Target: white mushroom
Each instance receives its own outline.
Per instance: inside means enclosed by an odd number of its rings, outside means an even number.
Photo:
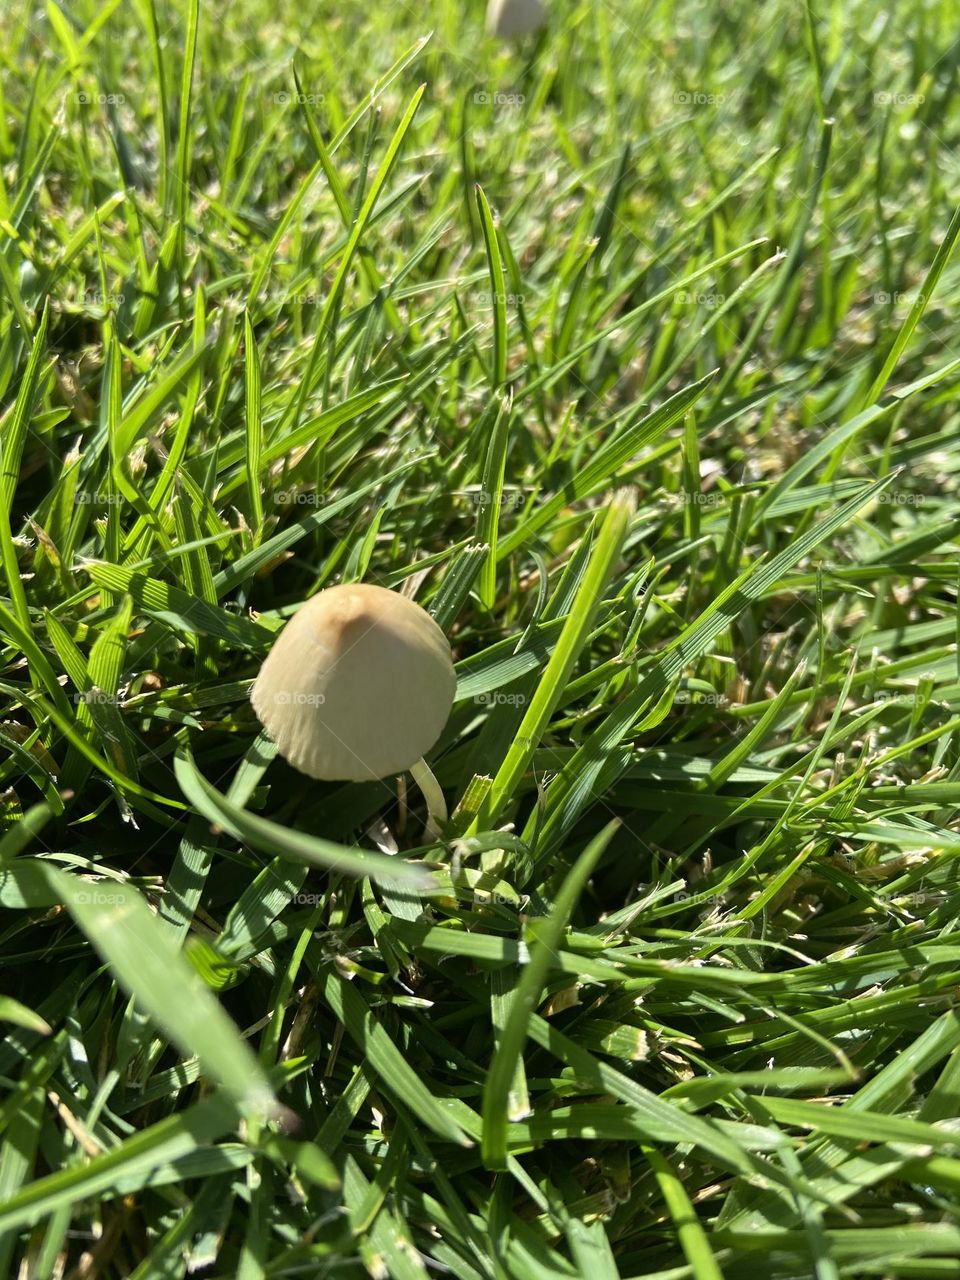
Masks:
[[[546,22],[546,12],[543,0],[489,0],[486,18],[486,26],[488,33],[502,39],[516,39],[540,30]]]
[[[347,584],[322,590],[308,601],[281,630],[250,691],[254,711],[282,755],[294,768],[315,779],[360,781],[378,779],[410,771],[423,791],[431,818],[429,829],[435,835],[446,814],[442,792],[422,757],[437,741],[449,716],[457,684],[450,647],[440,627],[420,606],[396,592],[368,584]]]

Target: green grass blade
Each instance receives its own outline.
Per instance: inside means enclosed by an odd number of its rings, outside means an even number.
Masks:
[[[537,922],[536,932],[531,929],[528,961],[513,993],[508,1016],[502,1030],[484,1085],[482,1151],[484,1161],[488,1167],[499,1168],[506,1162],[508,1099],[515,1075],[516,1066],[526,1038],[530,1014],[541,998],[543,987],[554,953],[592,871],[620,824],[615,821],[606,826],[582,853],[565,880],[548,918]]]

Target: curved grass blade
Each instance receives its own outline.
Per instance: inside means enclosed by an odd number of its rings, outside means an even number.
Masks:
[[[481,480],[477,522],[477,543],[488,548],[480,575],[479,592],[482,604],[489,610],[494,606],[496,587],[498,530],[501,510],[509,426],[512,407],[512,396],[508,393],[500,398],[500,402],[487,447]]]
[[[200,634],[208,635],[244,649],[259,650],[271,644],[273,637],[271,632],[248,619],[229,612],[191,595],[179,588],[151,577],[141,570],[99,561],[87,561],[81,566],[96,585],[117,592],[128,592],[138,607],[173,630],[190,635]]]
[[[51,864],[44,864],[49,883],[109,968],[117,982],[158,1025],[186,1058],[197,1057],[207,1075],[221,1085],[233,1100],[241,1115],[264,1118],[277,1114],[278,1103],[260,1063],[228,1015],[185,958],[139,892],[131,884],[94,885]]]
[[[490,283],[494,325],[494,345],[491,372],[491,384],[494,391],[505,382],[507,365],[507,317],[503,265],[493,217],[489,204],[481,187],[477,184],[476,195],[486,253]]]
[[[587,569],[557,643],[510,747],[494,778],[487,802],[487,812],[482,821],[478,816],[466,834],[475,834],[482,825],[491,826],[510,800],[540,741],[550,719],[563,693],[571,671],[588,637],[594,617],[621,550],[635,506],[634,498],[625,490],[612,501],[600,527]]]
[[[323,344],[329,340],[331,320],[337,311],[348,272],[380,195],[398,157],[402,144],[425,91],[425,85],[421,85],[414,94],[393,136],[356,219],[344,250],[317,326],[317,333],[303,377],[299,396],[292,402],[293,412],[285,415],[284,425],[290,415],[295,422],[300,420],[306,400],[313,388],[315,366]]]
[[[910,311],[899,330],[879,372],[864,397],[864,404],[871,404],[879,399],[915,329],[932,298],[933,293],[960,235],[960,205],[954,213],[946,233],[938,248],[929,270],[921,285]]]
[[[426,890],[432,886],[432,877],[425,869],[390,856],[345,846],[289,828],[249,812],[235,804],[210,784],[199,771],[188,748],[184,748],[175,756],[174,771],[183,793],[205,818],[252,847],[296,862],[323,867],[348,875],[404,883]]]
[[[263,451],[263,437],[261,391],[261,363],[249,311],[244,312],[244,347],[246,414],[246,471],[250,509],[254,530],[254,543],[260,542],[264,516],[260,477]]]
[[[546,920],[538,920],[529,945],[529,959],[513,992],[507,1017],[484,1083],[482,1110],[482,1154],[485,1164],[491,1168],[505,1168],[507,1154],[509,1099],[527,1032],[530,1016],[541,998],[545,981],[567,924],[594,867],[620,825],[618,818],[604,827],[585,849],[565,879],[552,910]]]

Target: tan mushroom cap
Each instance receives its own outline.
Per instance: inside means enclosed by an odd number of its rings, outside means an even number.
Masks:
[[[546,10],[542,0],[489,0],[486,19],[487,33],[502,39],[516,39],[538,31],[546,24]]]
[[[319,779],[360,781],[384,778],[408,770],[436,743],[448,718],[457,686],[450,647],[440,627],[421,607],[400,594],[374,585],[350,584],[324,589],[310,599],[282,629],[254,682],[250,696],[255,713],[285,759],[304,774]]]

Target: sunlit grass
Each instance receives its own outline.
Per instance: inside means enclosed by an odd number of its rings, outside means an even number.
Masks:
[[[82,0],[65,8],[9,4],[0,17],[0,469],[3,996],[0,1272],[36,1280],[345,1275],[407,1278],[960,1276],[960,1067],[958,534],[957,139],[956,16],[948,5],[554,4],[546,33],[513,48],[483,36],[483,3],[367,7]],[[361,580],[413,593],[451,638],[459,682],[451,720],[429,758],[451,813],[442,842],[424,843],[424,803],[412,785],[314,783],[280,760],[249,706],[249,685],[284,620],[322,586]]]

